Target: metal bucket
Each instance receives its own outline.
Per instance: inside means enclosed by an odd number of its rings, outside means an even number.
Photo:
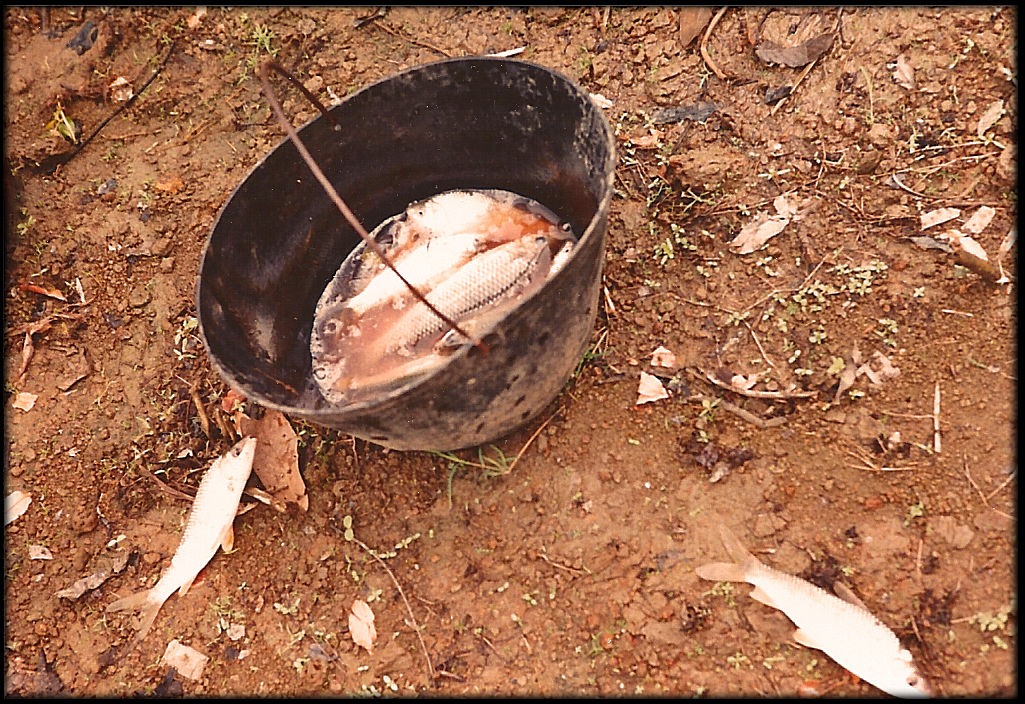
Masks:
[[[364,402],[335,406],[322,397],[312,377],[310,337],[316,302],[344,259],[361,240],[326,195],[287,138],[253,168],[218,215],[203,252],[196,291],[200,332],[213,366],[235,389],[262,405],[399,450],[443,450],[478,445],[508,433],[541,411],[563,388],[587,346],[596,316],[615,165],[613,132],[600,109],[581,88],[562,75],[534,63],[481,57],[435,62],[403,71],[357,91],[330,111],[341,127],[336,131],[321,115],[298,132],[335,188],[368,230],[413,202],[453,189],[502,189],[535,199],[569,222],[580,239],[567,265],[485,334],[488,352],[465,346],[432,376]]]

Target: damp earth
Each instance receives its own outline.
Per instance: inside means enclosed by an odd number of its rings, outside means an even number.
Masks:
[[[841,580],[898,635],[940,696],[1012,695],[1016,688],[1016,243],[1017,40],[1015,10],[1007,8],[709,9],[168,9],[10,8],[4,11],[5,85],[5,491],[31,494],[30,507],[5,528],[5,693],[31,696],[413,694],[600,695],[878,695],[820,653],[795,644],[787,618],[750,598],[746,584],[728,588],[698,579],[695,566],[725,557],[717,527],[727,525],[762,561],[828,588]],[[261,503],[235,521],[235,552],[217,554],[190,593],[167,601],[147,639],[123,660],[114,656],[134,635],[133,620],[104,606],[155,581],[173,553],[201,470],[231,446],[229,387],[211,369],[196,329],[195,276],[211,223],[238,182],[284,137],[253,72],[273,55],[327,104],[402,68],[444,58],[503,52],[559,70],[596,96],[617,135],[618,162],[600,310],[589,350],[562,393],[528,425],[489,444],[452,453],[397,452],[292,418],[310,508],[279,511]],[[173,639],[210,658],[197,679],[170,671],[160,658]],[[354,643],[348,617],[356,598],[370,604],[378,634],[372,653]],[[281,83],[285,109],[295,125],[314,118],[316,109]],[[950,249],[954,229],[972,238],[989,256],[985,263]],[[640,372],[652,374],[669,397],[637,405]],[[781,231],[745,255],[730,243],[746,232]],[[94,572],[107,577],[75,599],[55,594]],[[957,213],[925,230],[921,216],[945,207]],[[659,346],[673,352],[676,367],[650,365]]]

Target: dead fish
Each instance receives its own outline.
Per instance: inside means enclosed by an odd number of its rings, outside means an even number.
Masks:
[[[568,225],[560,225],[556,216],[538,203],[505,191],[452,191],[412,205],[406,211],[375,230],[374,236],[398,269],[443,314],[472,336],[496,322],[559,270],[571,254],[574,238]],[[426,375],[444,363],[459,346],[473,341],[453,331],[434,311],[417,299],[389,268],[363,247],[356,247],[318,302],[311,339],[314,377],[324,396],[334,403],[351,402],[361,393],[380,392]]]
[[[224,455],[215,460],[200,483],[182,539],[170,565],[153,588],[120,599],[105,607],[108,613],[140,608],[142,617],[140,628],[135,638],[122,655],[134,649],[148,633],[162,605],[177,590],[182,597],[191,586],[196,576],[215,554],[219,546],[229,553],[233,546],[233,522],[241,495],[251,471],[257,442],[256,437],[248,437],[240,441]]]
[[[751,555],[727,528],[721,527],[723,544],[736,563],[708,563],[697,568],[696,572],[701,578],[712,581],[742,581],[756,585],[750,597],[781,611],[799,627],[793,636],[795,641],[808,647],[820,649],[853,674],[894,696],[909,698],[928,697],[931,692],[928,684],[915,668],[910,651],[902,648],[896,635],[862,605],[843,600],[806,581],[767,566]]]

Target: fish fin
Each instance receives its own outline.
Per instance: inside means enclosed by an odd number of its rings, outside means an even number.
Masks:
[[[808,636],[805,632],[798,628],[793,634],[794,641],[807,647],[822,650],[821,646]]]
[[[185,595],[191,587],[194,581],[196,576],[193,576],[182,583],[178,590],[179,597],[185,596]]]
[[[120,599],[108,605],[105,609],[106,614],[120,611],[133,610],[140,608],[146,601],[150,594],[150,590],[144,590]]]
[[[745,547],[737,537],[725,526],[721,524],[720,529],[721,538],[725,548],[732,558],[747,572],[754,566],[761,564]]]
[[[709,563],[697,567],[695,571],[697,575],[703,579],[719,582],[734,581],[746,581],[746,575],[742,567],[735,563]]]
[[[222,534],[220,544],[223,551],[230,554],[233,549],[234,539],[233,528],[233,524],[229,522]]]
[[[768,594],[763,591],[761,587],[755,587],[750,594],[750,597],[770,607],[778,609],[780,608]]]
[[[840,582],[835,582],[833,586],[833,590],[839,598],[864,610],[869,611],[865,605],[853,592],[848,586]]]

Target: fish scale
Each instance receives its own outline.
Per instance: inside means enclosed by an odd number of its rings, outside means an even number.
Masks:
[[[723,544],[736,563],[708,563],[695,569],[699,577],[713,581],[743,581],[755,585],[750,597],[781,611],[799,627],[793,638],[800,644],[822,650],[840,665],[867,682],[895,696],[912,698],[929,696],[928,682],[916,671],[910,652],[902,648],[896,635],[873,614],[860,606],[841,599],[804,580],[769,567],[750,554],[728,529],[721,527]]]

